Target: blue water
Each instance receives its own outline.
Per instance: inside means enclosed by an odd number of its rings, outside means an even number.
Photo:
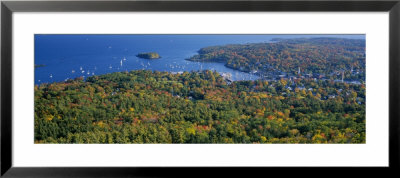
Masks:
[[[223,63],[214,63],[192,62],[184,59],[196,54],[200,48],[214,45],[237,44],[264,42],[269,42],[274,38],[291,38],[314,37],[333,37],[359,39],[365,39],[365,35],[49,35],[39,34],[35,36],[35,65],[46,65],[42,67],[35,68],[35,84],[57,82],[82,76],[84,77],[122,71],[126,71],[144,69],[151,70],[177,72],[183,71],[212,70],[219,72],[232,73],[232,80],[256,80],[258,77],[252,74],[242,72],[225,67]],[[158,52],[162,58],[153,60],[137,58],[135,55],[141,52]]]

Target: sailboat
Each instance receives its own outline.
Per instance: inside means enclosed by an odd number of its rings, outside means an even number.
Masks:
[[[122,66],[122,59],[120,62],[121,68]]]

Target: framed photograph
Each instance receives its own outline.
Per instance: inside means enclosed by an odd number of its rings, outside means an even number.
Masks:
[[[216,171],[232,171],[238,168],[251,167],[261,171],[267,168],[320,168],[343,167],[362,168],[363,173],[395,170],[399,167],[398,103],[400,96],[398,87],[400,12],[399,1],[164,1],[2,1],[1,6],[1,176],[12,177],[62,177],[67,176],[82,177],[175,176],[184,173]]]

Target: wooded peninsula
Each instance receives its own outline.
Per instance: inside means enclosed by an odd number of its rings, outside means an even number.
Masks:
[[[321,79],[358,81],[361,82],[365,81],[365,40],[359,39],[353,39],[331,38],[324,37],[322,38],[309,38],[287,39],[273,39],[273,43],[234,44],[230,45],[205,47],[199,50],[198,54],[186,59],[191,61],[206,62],[219,62],[224,63],[227,67],[246,72],[250,72],[258,75],[265,79],[290,78],[316,78]]]

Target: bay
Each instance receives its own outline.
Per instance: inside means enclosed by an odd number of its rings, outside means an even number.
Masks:
[[[116,72],[136,70],[146,70],[176,72],[206,70],[214,70],[221,73],[231,73],[233,80],[257,80],[258,76],[225,67],[223,63],[217,63],[195,62],[184,60],[191,56],[195,55],[200,48],[218,45],[269,42],[274,38],[297,38],[330,37],[360,39],[365,38],[365,35],[222,35],[218,34],[210,35],[164,35],[124,34],[120,35],[98,34],[50,34],[37,34],[35,37],[35,84],[58,82],[79,77],[85,78],[90,76]],[[135,56],[143,52],[156,52],[160,54],[161,59],[142,59]]]

